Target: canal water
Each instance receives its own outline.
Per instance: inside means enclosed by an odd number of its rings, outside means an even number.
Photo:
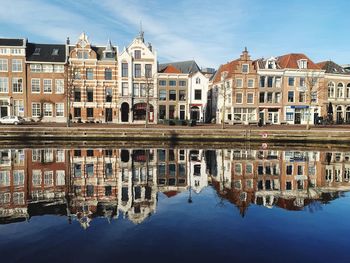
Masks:
[[[5,145],[0,151],[0,262],[233,262],[350,262],[350,257],[347,252],[350,240],[350,151],[327,149],[327,151],[289,147],[267,149],[249,147],[218,149],[200,149],[177,146],[173,148],[98,148],[94,147],[74,148],[69,147],[53,148],[10,148]]]

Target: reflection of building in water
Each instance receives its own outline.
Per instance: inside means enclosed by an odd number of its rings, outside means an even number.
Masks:
[[[70,164],[71,179],[70,184],[70,214],[78,219],[82,226],[82,227],[87,228],[93,217],[102,216],[109,218],[115,217],[117,213],[117,177],[117,167],[118,151],[111,149],[75,149],[70,152],[71,159]]]
[[[277,206],[287,209],[298,210],[309,204],[314,200],[324,201],[329,192],[343,190],[350,190],[350,186],[348,182],[349,172],[344,164],[338,164],[331,167],[331,164],[325,167],[321,161],[324,155],[317,152],[291,151],[255,150],[216,150],[218,167],[218,176],[212,176],[213,180],[213,184],[221,196],[226,198],[237,205],[243,217],[248,206],[252,203],[268,207]],[[336,187],[330,188],[329,186],[331,178],[335,178],[334,174],[342,174],[345,181],[342,186],[347,185],[344,189],[339,188],[340,176],[338,176],[338,183]],[[231,174],[231,184],[226,184],[229,181],[228,174]],[[219,168],[221,162],[225,168]],[[337,159],[345,161],[346,157]],[[225,156],[224,161],[221,156]],[[344,152],[342,155],[347,156]]]
[[[5,149],[0,151],[0,222],[3,223],[19,221],[23,221],[28,218],[27,203],[27,189],[26,174],[27,168],[26,166],[24,150],[11,150]]]
[[[33,216],[49,214],[68,216],[69,221],[74,217],[85,228],[89,226],[91,220],[96,217],[117,218],[119,211],[135,224],[142,222],[156,211],[158,192],[162,192],[169,198],[187,190],[189,195],[188,202],[192,202],[192,193],[199,193],[208,185],[208,181],[213,185],[221,199],[220,204],[225,198],[237,206],[243,216],[250,204],[262,205],[269,208],[276,206],[291,210],[299,210],[305,208],[318,209],[320,202],[327,202],[338,197],[342,191],[350,191],[350,152],[327,152],[236,149],[232,150],[223,149],[210,151],[189,149],[81,149],[70,150],[45,148],[43,149],[24,149],[0,150],[0,224],[26,220]]]
[[[156,186],[157,185],[156,178],[156,150],[140,149],[129,150],[125,149],[120,149],[120,160],[118,174],[118,188],[120,189],[118,196],[119,210],[134,223],[140,223],[153,213],[155,212],[156,208],[157,193]]]

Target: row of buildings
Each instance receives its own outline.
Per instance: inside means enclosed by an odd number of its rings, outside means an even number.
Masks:
[[[200,68],[194,60],[159,64],[156,52],[150,43],[145,43],[143,31],[128,46],[121,51],[109,41],[106,45],[100,46],[91,44],[85,32],[81,34],[77,42],[71,45],[69,38],[65,44],[41,44],[29,42],[25,39],[16,39],[0,38],[0,116],[17,115],[33,121],[54,122],[62,122],[127,123],[145,123],[146,119],[150,123],[161,123],[167,120],[185,120],[194,119],[198,121],[237,124],[253,124],[260,121],[264,124],[315,124],[323,117],[342,123],[350,123],[350,67],[338,65],[331,61],[316,63],[304,54],[290,54],[274,57],[252,60],[246,48],[240,57],[220,66],[217,71],[209,68]]]
[[[0,224],[28,220],[35,215],[52,214],[67,216],[70,221],[77,220],[85,229],[95,217],[118,218],[119,216],[126,217],[137,225],[156,212],[158,196],[160,192],[167,199],[182,193],[186,195],[185,202],[192,203],[203,189],[210,185],[216,190],[219,197],[218,202],[231,201],[243,217],[251,204],[262,205],[269,208],[276,206],[290,210],[299,210],[308,207],[316,201],[325,202],[338,197],[342,192],[350,190],[350,152],[327,152],[290,150],[286,151],[278,150],[238,149],[203,150],[182,148],[170,149],[103,149],[99,148],[67,149],[43,148],[39,149],[0,149]]]

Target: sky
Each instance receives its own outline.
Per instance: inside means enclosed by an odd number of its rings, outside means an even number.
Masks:
[[[216,67],[239,57],[246,46],[253,59],[264,57],[278,56],[290,53],[304,53],[315,62],[332,60],[339,64],[350,64],[350,1],[344,0],[224,0],[85,0],[0,0],[0,37],[28,38],[30,42],[43,43],[64,43],[68,35],[72,43],[76,43],[81,32],[86,32],[92,45],[105,45],[109,39],[123,51],[139,33],[141,20],[146,42],[151,42],[153,47],[157,51],[159,63],[194,59],[202,67]]]

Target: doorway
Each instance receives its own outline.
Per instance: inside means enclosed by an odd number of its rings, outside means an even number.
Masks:
[[[121,109],[121,121],[124,122],[128,122],[129,120],[129,104],[125,102],[123,104],[122,102]]]
[[[300,110],[297,111],[296,109],[295,114],[294,124],[301,124],[301,114]]]
[[[105,111],[105,122],[112,122],[113,117],[112,108],[106,108]]]

